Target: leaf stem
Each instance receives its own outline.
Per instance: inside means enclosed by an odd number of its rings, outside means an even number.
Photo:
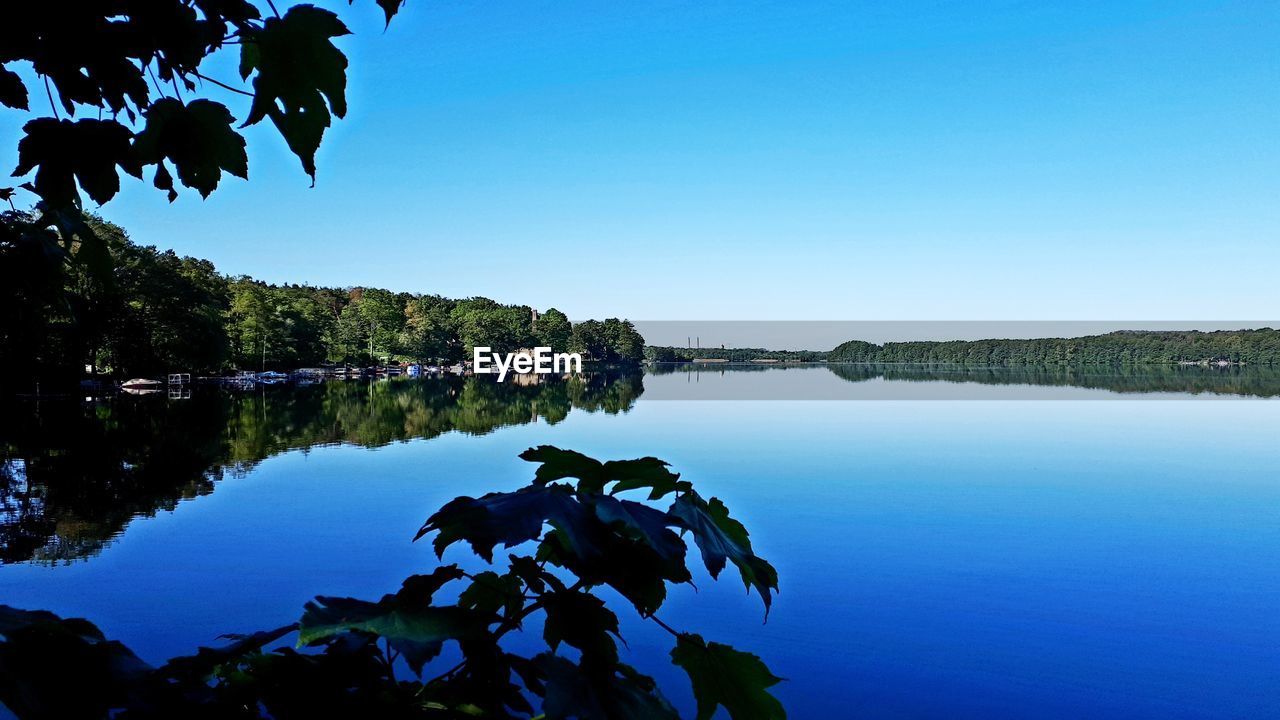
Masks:
[[[49,80],[47,75],[42,75],[43,80],[50,106],[55,118],[56,119],[60,120],[61,118],[53,99],[51,90]]]
[[[249,97],[254,97],[254,94],[234,87],[204,75],[197,71],[192,71],[194,75],[202,80],[206,81],[230,91]]]
[[[680,637],[682,633],[679,632],[664,622],[655,615],[652,614],[647,617],[652,620],[661,627],[675,637]]]

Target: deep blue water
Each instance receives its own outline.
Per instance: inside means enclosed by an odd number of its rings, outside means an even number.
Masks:
[[[0,567],[0,602],[88,618],[151,661],[214,644],[217,635],[275,626],[298,616],[304,602],[316,594],[376,597],[436,562],[428,546],[409,542],[426,515],[453,496],[518,487],[532,475],[519,451],[546,442],[608,459],[657,454],[708,495],[720,496],[751,531],[756,550],[779,568],[782,590],[766,625],[758,598],[746,596],[731,567],[716,584],[696,572],[697,590],[677,588],[662,615],[670,624],[758,653],[786,682],[775,688],[793,717],[1260,718],[1280,714],[1280,401],[1252,399],[1206,402],[1016,400],[787,402],[665,400],[685,378],[645,377],[649,392],[624,413],[571,411],[561,422],[512,425],[478,436],[456,432],[374,448],[335,445],[283,452],[217,484],[213,491],[136,520],[97,554],[65,564],[14,563]],[[668,663],[669,637],[649,624],[623,622],[631,664],[658,677],[681,708],[691,708],[686,678]],[[445,560],[467,558],[457,547]]]

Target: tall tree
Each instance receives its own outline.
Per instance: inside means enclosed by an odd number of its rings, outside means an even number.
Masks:
[[[536,325],[537,340],[540,345],[552,348],[556,352],[562,352],[569,347],[572,336],[572,325],[566,315],[557,309],[551,308],[538,317]]]

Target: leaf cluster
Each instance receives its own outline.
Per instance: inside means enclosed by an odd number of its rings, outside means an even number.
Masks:
[[[333,116],[344,117],[347,59],[332,40],[350,32],[334,12],[307,4],[292,5],[279,15],[271,2],[265,10],[249,0],[106,0],[99,2],[26,2],[7,7],[0,29],[0,105],[33,113],[39,93],[47,96],[49,115],[28,120],[23,129],[14,177],[34,176],[21,186],[37,195],[43,206],[62,211],[82,206],[81,192],[100,205],[119,192],[121,172],[141,179],[150,168],[152,183],[172,200],[177,197],[176,182],[207,197],[220,183],[223,173],[247,179],[248,166],[242,129],[269,117],[314,183],[316,150]],[[232,46],[239,46],[241,79],[249,90],[209,77],[202,68],[209,57]],[[252,98],[244,123],[237,126],[232,110],[205,94],[225,91]],[[404,0],[377,0],[389,24]]]
[[[684,536],[692,539],[713,577],[732,562],[768,608],[777,589],[777,572],[752,551],[747,532],[718,499],[705,500],[657,458],[602,462],[573,451],[542,445],[520,456],[539,465],[533,483],[517,491],[454,499],[429,518],[417,535],[430,536],[438,556],[459,541],[492,564],[495,548],[531,548],[531,554],[509,553],[504,567],[471,573],[453,563],[406,579],[400,589],[375,601],[321,596],[307,604],[298,624],[229,639],[233,642],[152,668],[86,621],[0,607],[0,699],[22,717],[290,717],[677,718],[677,712],[653,680],[621,660],[620,620],[598,591],[609,586],[675,638],[671,661],[689,675],[700,720],[723,708],[735,720],[785,719],[784,707],[767,690],[781,681],[754,655],[674,629],[656,617],[670,583],[690,582]],[[537,616],[546,650],[527,657],[506,648],[503,639]],[[49,678],[76,677],[86,691],[69,696]],[[652,503],[673,497],[666,511],[619,495],[639,491]],[[278,646],[281,639],[296,630],[296,647]]]

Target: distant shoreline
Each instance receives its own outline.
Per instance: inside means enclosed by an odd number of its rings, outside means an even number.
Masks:
[[[855,363],[943,363],[996,365],[1170,365],[1227,367],[1249,365],[1280,365],[1280,331],[1269,328],[1250,330],[1194,331],[1121,331],[1073,338],[995,339],[960,341],[911,341],[877,344],[860,340],[849,340],[828,351],[806,350],[771,350],[763,348],[685,348],[650,346],[645,347],[645,359],[652,362],[695,362],[709,364],[732,362],[771,364],[808,362]]]

